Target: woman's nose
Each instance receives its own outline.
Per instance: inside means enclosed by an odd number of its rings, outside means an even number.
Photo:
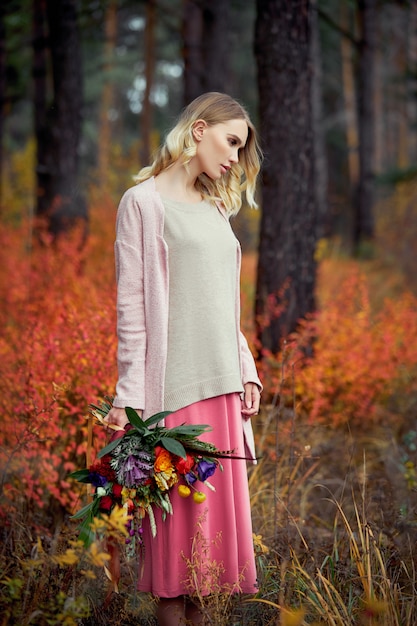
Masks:
[[[234,150],[229,158],[229,161],[232,163],[238,163],[239,159],[239,153],[237,149],[235,152]]]

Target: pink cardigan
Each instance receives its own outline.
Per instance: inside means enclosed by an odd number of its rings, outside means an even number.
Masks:
[[[163,237],[164,227],[164,209],[160,194],[156,191],[154,177],[127,190],[121,199],[117,216],[115,251],[117,290],[118,378],[114,405],[122,408],[128,406],[143,410],[143,417],[146,418],[163,410],[164,390],[164,380],[167,352],[168,312],[168,249]],[[262,388],[253,358],[243,334],[238,330],[242,384],[253,382]],[[240,329],[240,281],[241,247],[237,246],[236,318],[236,328]],[[248,451],[255,458],[251,420],[241,419]],[[219,208],[227,221],[227,215]]]

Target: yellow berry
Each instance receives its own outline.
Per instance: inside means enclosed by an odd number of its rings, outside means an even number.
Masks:
[[[195,502],[199,504],[204,502],[206,500],[206,496],[203,492],[197,491],[193,493],[193,498]]]
[[[179,495],[183,498],[188,498],[191,492],[191,491],[189,487],[185,485],[179,485],[178,487],[178,491]]]

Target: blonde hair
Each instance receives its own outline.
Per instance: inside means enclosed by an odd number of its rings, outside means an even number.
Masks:
[[[181,158],[185,168],[195,155],[197,150],[193,134],[193,125],[197,120],[202,119],[210,126],[236,119],[244,119],[248,126],[248,136],[246,144],[239,150],[239,163],[233,164],[229,171],[218,180],[214,181],[203,173],[197,178],[196,187],[204,198],[220,201],[230,215],[236,214],[240,209],[242,202],[242,193],[245,192],[247,202],[250,207],[257,208],[255,198],[256,180],[259,172],[262,157],[255,128],[252,123],[247,112],[238,102],[228,95],[216,92],[209,92],[198,97],[194,100],[184,109],[175,126],[168,134],[164,143],[159,148],[151,165],[141,169],[135,179],[138,184],[158,174]]]

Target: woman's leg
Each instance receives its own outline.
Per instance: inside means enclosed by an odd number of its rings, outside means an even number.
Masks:
[[[159,626],[177,626],[184,625],[185,621],[184,598],[181,596],[176,598],[160,598],[157,607],[156,613]]]

